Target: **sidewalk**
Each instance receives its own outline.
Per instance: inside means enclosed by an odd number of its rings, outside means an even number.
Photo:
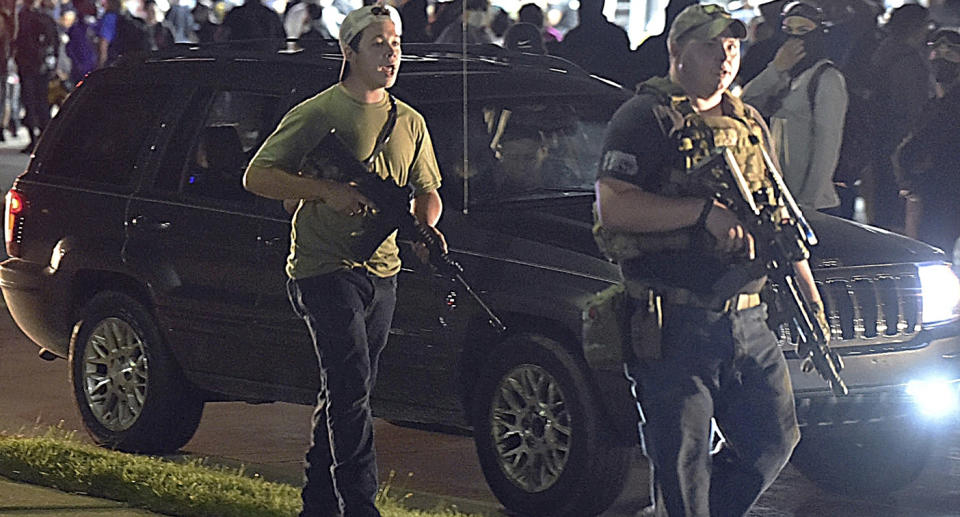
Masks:
[[[136,517],[162,515],[144,510],[132,508],[120,502],[96,498],[83,495],[66,493],[58,490],[19,482],[0,477],[0,515],[7,516],[40,517],[65,516],[82,517]]]

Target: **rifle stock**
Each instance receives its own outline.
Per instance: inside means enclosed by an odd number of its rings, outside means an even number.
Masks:
[[[840,356],[830,349],[825,335],[816,320],[810,304],[796,284],[793,263],[809,258],[808,246],[816,245],[816,236],[797,206],[770,158],[764,149],[764,160],[773,177],[776,197],[785,201],[788,217],[784,218],[779,207],[757,202],[747,187],[747,182],[730,149],[718,148],[715,154],[687,173],[699,178],[699,183],[706,186],[714,197],[734,212],[754,237],[758,261],[762,261],[768,276],[777,285],[775,302],[792,328],[797,330],[797,352],[803,362],[805,373],[810,363],[829,385],[836,396],[847,395],[848,389],[839,374],[843,366]]]

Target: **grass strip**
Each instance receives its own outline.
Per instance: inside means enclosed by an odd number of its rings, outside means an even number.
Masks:
[[[200,459],[177,464],[157,457],[130,454],[104,449],[81,442],[71,433],[58,428],[51,428],[42,435],[28,436],[0,434],[0,474],[8,478],[61,490],[125,502],[132,506],[170,515],[205,517],[288,517],[297,515],[301,507],[300,488],[249,476],[241,469],[206,465]],[[384,517],[466,517],[452,509],[441,509],[433,513],[404,508],[401,500],[389,494],[389,481],[378,498],[377,504]]]

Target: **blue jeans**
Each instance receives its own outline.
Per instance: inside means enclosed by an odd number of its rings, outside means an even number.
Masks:
[[[786,464],[800,436],[795,413],[794,398],[786,363],[775,336],[766,323],[766,306],[762,304],[754,308],[723,314],[690,307],[670,305],[664,307],[663,358],[626,365],[628,375],[634,383],[641,423],[641,439],[652,470],[652,495],[658,516],[727,517],[744,515]],[[711,417],[715,420],[726,442],[720,451],[713,455]]]
[[[298,280],[289,280],[287,284],[288,295],[296,313],[304,319],[314,342],[319,363],[320,388],[314,413],[311,445],[306,456],[306,482],[302,492],[303,506],[302,517],[380,517],[375,502],[378,486],[370,396],[376,379],[378,359],[386,344],[396,302],[396,277],[379,278],[361,269],[354,269]]]

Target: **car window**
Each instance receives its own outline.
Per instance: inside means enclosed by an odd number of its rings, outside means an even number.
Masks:
[[[60,130],[68,134],[57,140],[57,145],[46,148],[41,172],[74,179],[118,186],[124,186],[132,183],[134,176],[134,165],[151,129],[155,126],[161,111],[158,107],[166,106],[172,89],[168,87],[150,87],[125,85],[99,87],[94,94],[79,97],[76,109],[68,110],[67,117],[60,125]]]
[[[184,120],[168,146],[157,185],[161,191],[177,191],[184,197],[253,207],[254,197],[242,187],[242,177],[247,164],[272,127],[280,97],[251,92],[217,91],[199,95],[184,115]]]
[[[592,190],[606,125],[618,103],[567,101],[552,100],[548,102],[535,101],[479,103],[468,107],[466,128],[468,162],[464,166],[464,156],[462,117],[456,116],[457,110],[428,107],[423,110],[433,138],[444,181],[445,197],[459,203],[465,185],[471,204],[484,203],[520,196],[555,192]]]

